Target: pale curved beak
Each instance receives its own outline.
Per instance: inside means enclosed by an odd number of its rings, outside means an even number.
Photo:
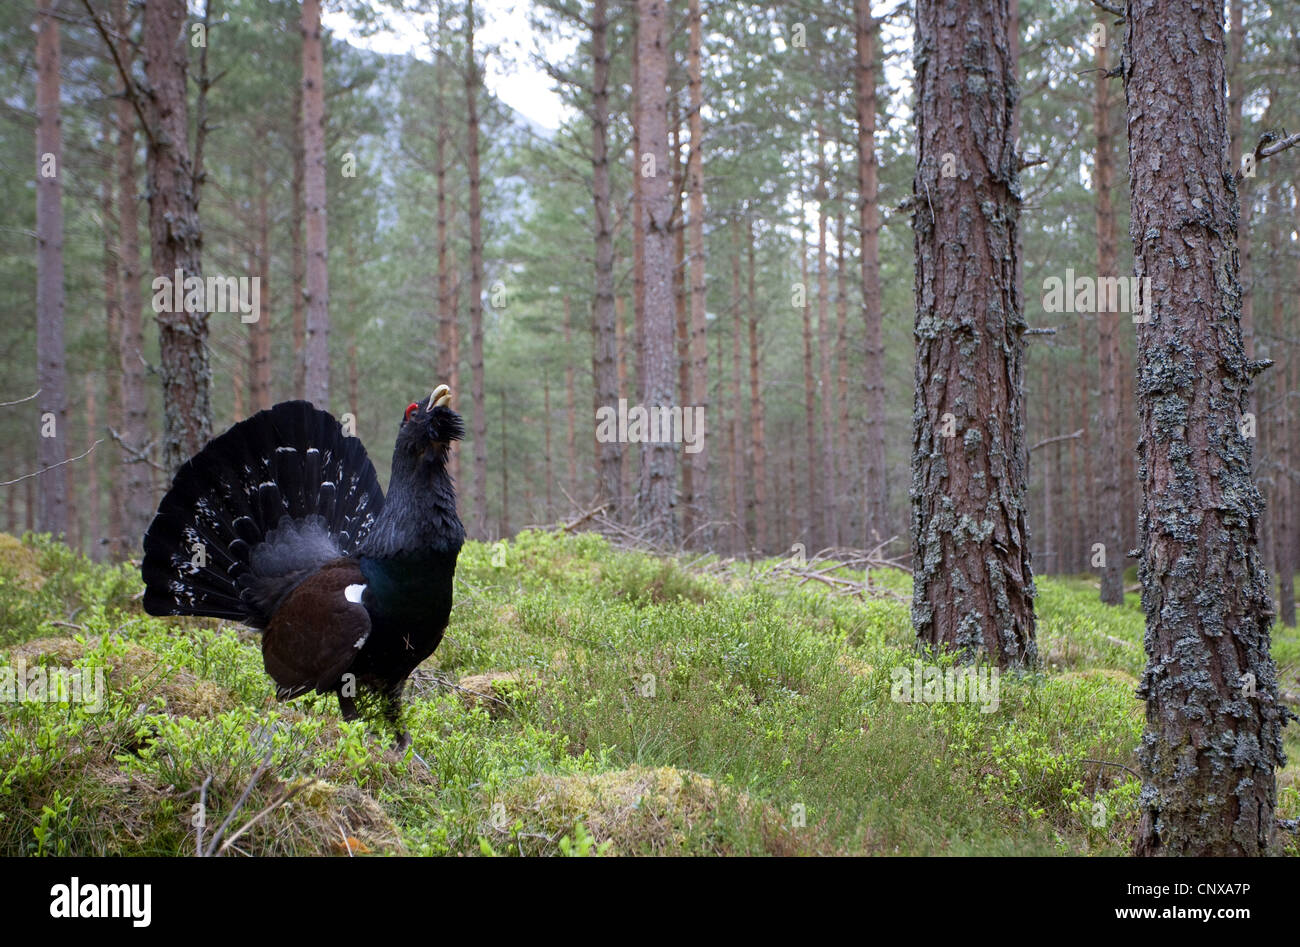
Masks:
[[[442,384],[435,389],[431,395],[427,405],[426,410],[431,411],[434,407],[441,406],[446,406],[450,403],[451,397],[451,392],[449,386]]]

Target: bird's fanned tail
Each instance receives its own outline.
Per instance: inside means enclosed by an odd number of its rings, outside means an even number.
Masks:
[[[336,418],[305,401],[284,402],[233,425],[179,469],[144,539],[144,610],[153,615],[201,615],[234,619],[263,628],[275,607],[296,582],[333,558],[353,553],[382,509],[384,497],[374,468],[359,439],[345,434]]]

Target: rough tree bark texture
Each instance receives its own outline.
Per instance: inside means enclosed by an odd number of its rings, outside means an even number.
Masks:
[[[186,3],[182,0],[152,0],[144,9],[145,73],[148,85],[143,104],[150,135],[147,157],[151,257],[154,276],[173,280],[178,269],[182,279],[201,278],[202,231],[199,216],[197,183],[193,177],[188,136]],[[171,472],[201,449],[211,436],[211,372],[208,345],[208,313],[204,310],[157,313],[160,339],[164,418],[163,466]]]
[[[856,0],[855,13],[857,60],[856,75],[857,135],[859,196],[858,207],[861,236],[861,282],[865,327],[863,368],[866,392],[865,449],[863,459],[863,487],[865,498],[865,537],[868,543],[883,541],[891,535],[888,519],[888,485],[885,473],[885,399],[882,298],[879,255],[878,170],[874,147],[876,101],[875,46],[878,25],[871,15],[869,0]]]
[[[1251,443],[1238,430],[1254,371],[1242,348],[1236,248],[1237,195],[1227,163],[1223,6],[1206,0],[1129,0],[1124,78],[1128,112],[1131,221],[1137,277],[1151,280],[1150,321],[1138,325],[1141,509],[1141,576],[1148,664],[1138,693],[1146,702],[1147,725],[1139,755],[1144,784],[1136,849],[1139,854],[1254,855],[1270,851],[1274,839],[1275,771],[1284,761],[1274,666],[1269,653],[1270,592],[1256,542],[1262,501],[1250,474]]]
[[[304,0],[302,10],[302,34],[304,181],[306,252],[306,321],[304,392],[306,399],[327,410],[329,406],[330,376],[326,169],[323,58],[319,0]]]
[[[674,346],[673,248],[669,225],[672,212],[671,177],[668,159],[667,132],[668,25],[664,0],[638,0],[638,133],[642,159],[637,171],[641,178],[643,211],[644,317],[640,375],[644,380],[644,406],[668,408],[674,404],[673,384]],[[652,541],[676,545],[677,533],[674,513],[676,466],[674,444],[661,442],[643,444],[637,521]]]
[[[1099,299],[1097,316],[1100,382],[1100,434],[1099,535],[1105,547],[1105,566],[1101,575],[1100,599],[1103,603],[1117,605],[1123,603],[1123,571],[1124,557],[1121,514],[1122,510],[1119,427],[1120,359],[1118,338],[1120,314],[1107,312],[1105,300]],[[1109,67],[1107,46],[1097,50],[1094,102],[1094,119],[1096,138],[1094,178],[1098,275],[1102,277],[1119,277],[1116,222],[1111,193],[1113,186],[1113,137],[1111,127],[1111,80],[1105,74]]]
[[[706,268],[704,237],[704,210],[702,105],[703,99],[701,54],[702,36],[702,18],[699,0],[689,0],[688,80],[690,105],[689,118],[690,147],[687,172],[687,184],[689,193],[690,297],[689,355],[691,364],[691,389],[682,393],[683,404],[704,407],[706,419],[720,424],[721,413],[715,411],[710,419],[707,355],[706,289]],[[712,519],[708,440],[707,435],[699,440],[700,451],[685,455],[685,461],[692,471],[692,517],[697,526],[696,543],[706,548],[710,545],[712,532],[707,525]]]
[[[63,160],[61,141],[60,97],[60,40],[53,0],[40,0],[38,7],[36,113],[37,337],[39,400],[38,436],[39,494],[39,529],[59,537],[68,530],[67,469],[61,465],[67,456],[66,373],[64,339],[64,286],[62,188]]]
[[[474,405],[473,428],[473,507],[478,537],[486,536],[487,524],[487,423],[484,387],[484,334],[482,305],[483,251],[479,127],[477,100],[479,77],[474,44],[475,34],[475,17],[472,0],[466,0],[466,66],[464,75],[467,105],[467,146],[469,187],[470,263],[469,308],[471,341],[471,395]]]
[[[606,0],[594,0],[590,19],[592,59],[592,193],[594,206],[595,294],[593,302],[593,391],[596,411],[603,406],[616,407],[619,395],[615,321],[614,279],[614,252],[611,207],[611,190],[608,156],[609,92],[610,60],[606,41],[607,27]],[[621,472],[622,445],[615,440],[597,444],[597,502],[609,503],[607,515],[616,515],[623,505]]]
[[[1018,86],[1008,36],[1010,20],[1007,0],[918,0],[916,21],[917,131],[919,150],[913,192],[916,274],[916,352],[911,521],[914,578],[913,623],[920,643],[956,650],[968,657],[983,650],[1000,664],[1030,663],[1036,658],[1034,600],[1025,505],[1026,453],[1022,384],[1025,324],[1016,272],[1019,196],[1018,163],[1012,128]]]

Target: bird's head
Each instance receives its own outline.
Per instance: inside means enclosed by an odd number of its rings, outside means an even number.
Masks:
[[[396,449],[396,454],[403,454],[417,461],[423,460],[441,463],[445,461],[451,442],[464,437],[464,426],[461,416],[449,407],[451,392],[446,384],[437,387],[427,399],[411,402],[405,410],[398,434]]]

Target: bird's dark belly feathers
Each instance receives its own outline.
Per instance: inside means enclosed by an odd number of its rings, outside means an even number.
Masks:
[[[385,561],[362,559],[361,568],[369,583],[365,604],[371,620],[372,630],[351,668],[361,683],[371,686],[397,686],[424,660],[432,654],[441,641],[449,620],[452,604],[452,579],[458,554],[458,550],[450,553],[428,552]]]

